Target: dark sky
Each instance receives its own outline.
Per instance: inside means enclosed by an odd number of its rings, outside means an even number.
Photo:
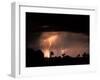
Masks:
[[[41,13],[28,13],[27,11],[26,16],[26,24],[27,28],[26,26],[27,31],[31,31],[29,30],[36,31],[48,31],[46,30],[51,31],[56,31],[54,30],[59,31],[65,31],[63,30],[67,31],[65,30],[69,31],[80,32],[88,33],[89,31],[89,15],[78,15],[64,14],[55,14]],[[47,27],[44,27],[45,26]]]
[[[68,14],[53,14],[49,13],[51,14],[45,13],[33,13],[27,12],[26,15],[26,47],[30,46],[34,48],[40,48],[41,40],[47,39],[52,36],[58,35],[59,39],[57,38],[58,43],[56,42],[58,45],[55,45],[57,49],[59,45],[60,45],[65,48],[66,46],[66,48],[70,48],[72,49],[76,47],[74,46],[79,45],[76,48],[77,50],[80,46],[80,48],[89,49],[89,15],[76,15],[72,14],[74,15]],[[44,36],[45,38],[42,37]],[[45,42],[44,44],[46,44]],[[87,49],[86,51],[88,51]]]

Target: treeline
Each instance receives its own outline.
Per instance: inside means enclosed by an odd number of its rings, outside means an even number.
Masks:
[[[61,56],[57,57],[53,57],[51,56],[55,53],[51,52],[50,57],[51,58],[44,58],[43,52],[40,50],[35,51],[35,50],[27,48],[26,51],[26,67],[33,67],[48,66],[52,66],[67,65],[76,65],[85,64],[89,64],[90,60],[89,62],[90,58],[89,60],[89,54],[88,53],[84,53],[84,51],[82,57],[79,56],[81,55],[77,55],[77,57],[73,57],[66,55],[63,54],[62,56],[64,57],[59,57]]]

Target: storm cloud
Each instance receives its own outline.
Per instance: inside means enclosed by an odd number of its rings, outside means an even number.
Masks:
[[[67,32],[63,32],[63,31],[61,32],[44,32],[40,33],[39,39],[38,37],[37,39],[34,43],[34,40],[30,45],[31,48],[36,49],[41,49],[41,50],[45,49],[49,49],[49,51],[53,51],[55,54],[55,56],[61,56],[64,52],[66,55],[74,56],[73,57],[78,55],[79,54],[83,54],[84,52],[88,53],[89,51],[89,36],[85,34],[81,33]],[[49,41],[50,37],[52,39],[51,42]],[[63,50],[63,53],[62,52]]]

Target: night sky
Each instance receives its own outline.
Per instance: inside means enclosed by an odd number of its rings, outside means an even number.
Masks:
[[[36,50],[41,49],[44,54],[44,57],[49,57],[49,52],[52,51],[55,53],[54,56],[61,56],[64,52],[67,55],[74,57],[76,57],[79,53],[81,56],[84,52],[89,53],[89,15],[85,15],[63,14],[59,14],[37,13],[26,12],[26,48],[33,48],[31,49]]]

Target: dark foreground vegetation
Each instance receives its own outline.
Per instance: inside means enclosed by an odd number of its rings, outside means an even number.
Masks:
[[[89,64],[90,60],[89,62],[89,54],[85,53],[84,53],[81,58],[79,55],[76,57],[71,57],[67,55],[68,56],[64,55],[62,56],[64,57],[56,57],[44,58],[44,56],[41,50],[33,51],[35,50],[27,48],[26,51],[26,67],[33,67],[48,66],[53,66],[68,65],[76,65],[85,64]],[[53,53],[52,51],[50,56],[54,55],[53,54]]]

